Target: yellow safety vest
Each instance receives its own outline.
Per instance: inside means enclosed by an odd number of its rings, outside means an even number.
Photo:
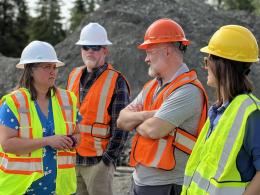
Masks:
[[[245,129],[248,117],[251,113],[260,108],[260,103],[258,99],[251,94],[248,95],[244,94],[236,97],[230,104],[224,112],[214,130],[208,139],[206,139],[210,124],[209,118],[207,121],[201,132],[186,166],[185,173],[184,182],[181,195],[239,195],[243,193],[249,182],[242,182],[241,177],[236,165],[237,156],[242,146],[245,133]]]
[[[33,182],[44,176],[43,171],[43,147],[28,154],[22,155],[17,155],[4,152],[0,145],[0,195],[17,195],[24,194]],[[24,138],[33,139],[42,138],[43,134],[41,123],[35,106],[33,100],[32,102],[28,89],[21,88],[5,96],[1,99],[5,101],[16,117],[20,125],[18,132],[19,137]],[[76,107],[77,101],[74,94],[65,90],[58,89],[56,95],[51,97],[52,104],[55,130],[55,135],[70,135],[74,132],[76,123]],[[75,162],[76,150],[68,151],[61,151],[57,151],[57,167],[56,190],[56,194],[61,195],[68,195],[76,192],[76,185]]]

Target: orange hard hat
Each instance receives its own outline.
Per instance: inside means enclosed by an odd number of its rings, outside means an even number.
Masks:
[[[148,46],[152,44],[160,43],[175,42],[182,42],[183,45],[188,46],[190,42],[186,38],[183,30],[179,24],[172,20],[167,18],[163,18],[156,21],[151,24],[147,30],[144,37],[144,42],[137,47],[140,49],[147,49]]]

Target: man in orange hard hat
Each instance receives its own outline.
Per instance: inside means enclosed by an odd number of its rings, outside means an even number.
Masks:
[[[207,117],[207,97],[203,87],[198,79],[195,71],[190,71],[187,66],[183,61],[183,54],[189,44],[189,40],[187,40],[181,26],[171,19],[164,18],[156,21],[147,29],[143,42],[138,48],[146,51],[146,56],[145,61],[149,66],[149,76],[153,77],[154,79],[145,84],[142,90],[132,103],[120,112],[117,122],[118,127],[128,131],[134,129],[137,131],[133,139],[132,148],[130,159],[130,165],[135,166],[135,170],[133,174],[133,182],[131,194],[138,195],[161,195],[180,194],[182,185],[185,165],[191,151],[198,135]]]

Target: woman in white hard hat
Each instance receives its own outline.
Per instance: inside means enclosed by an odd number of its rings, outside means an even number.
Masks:
[[[16,90],[6,95],[2,98],[2,104],[0,108],[0,194],[33,194],[38,195],[55,194],[68,195],[76,192],[75,156],[76,154],[74,149],[79,141],[79,135],[76,121],[81,118],[76,109],[77,101],[73,93],[55,87],[55,81],[57,74],[57,68],[65,64],[58,60],[54,48],[48,42],[34,41],[25,47],[22,53],[20,61],[16,67],[24,70]]]
[[[258,44],[253,34],[246,28],[236,25],[228,25],[220,28],[212,37],[208,45],[200,50],[209,55],[205,59],[205,69],[208,70],[207,84],[216,89],[216,102],[209,110],[208,119],[201,132],[186,166],[184,184],[182,190],[182,194],[188,194],[192,195],[196,194],[225,195],[256,195],[260,194],[260,133],[259,129],[260,125],[260,101],[252,93],[253,88],[248,76],[252,64],[259,61],[258,56]]]

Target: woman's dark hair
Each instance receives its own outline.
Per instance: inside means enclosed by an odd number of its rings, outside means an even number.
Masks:
[[[223,102],[223,97],[225,97],[225,100],[229,100],[230,101],[238,95],[240,94],[252,92],[253,88],[252,82],[249,80],[248,75],[250,71],[250,66],[253,64],[250,62],[243,62],[235,61],[227,59],[212,55],[210,55],[208,59],[214,63],[209,63],[210,67],[211,68],[216,80],[217,89],[216,94],[217,92],[217,105],[220,106]]]
[[[37,63],[31,63],[29,64],[25,64],[24,66],[24,70],[21,77],[20,78],[19,82],[16,88],[18,88],[17,89],[22,87],[28,89],[31,95],[31,100],[35,101],[37,98],[37,92],[33,84],[34,81],[32,76],[33,68],[34,68],[39,64]],[[55,86],[51,87],[50,87],[46,95],[47,98],[51,98],[51,90],[53,90],[53,95],[55,95],[56,91],[57,90]]]

